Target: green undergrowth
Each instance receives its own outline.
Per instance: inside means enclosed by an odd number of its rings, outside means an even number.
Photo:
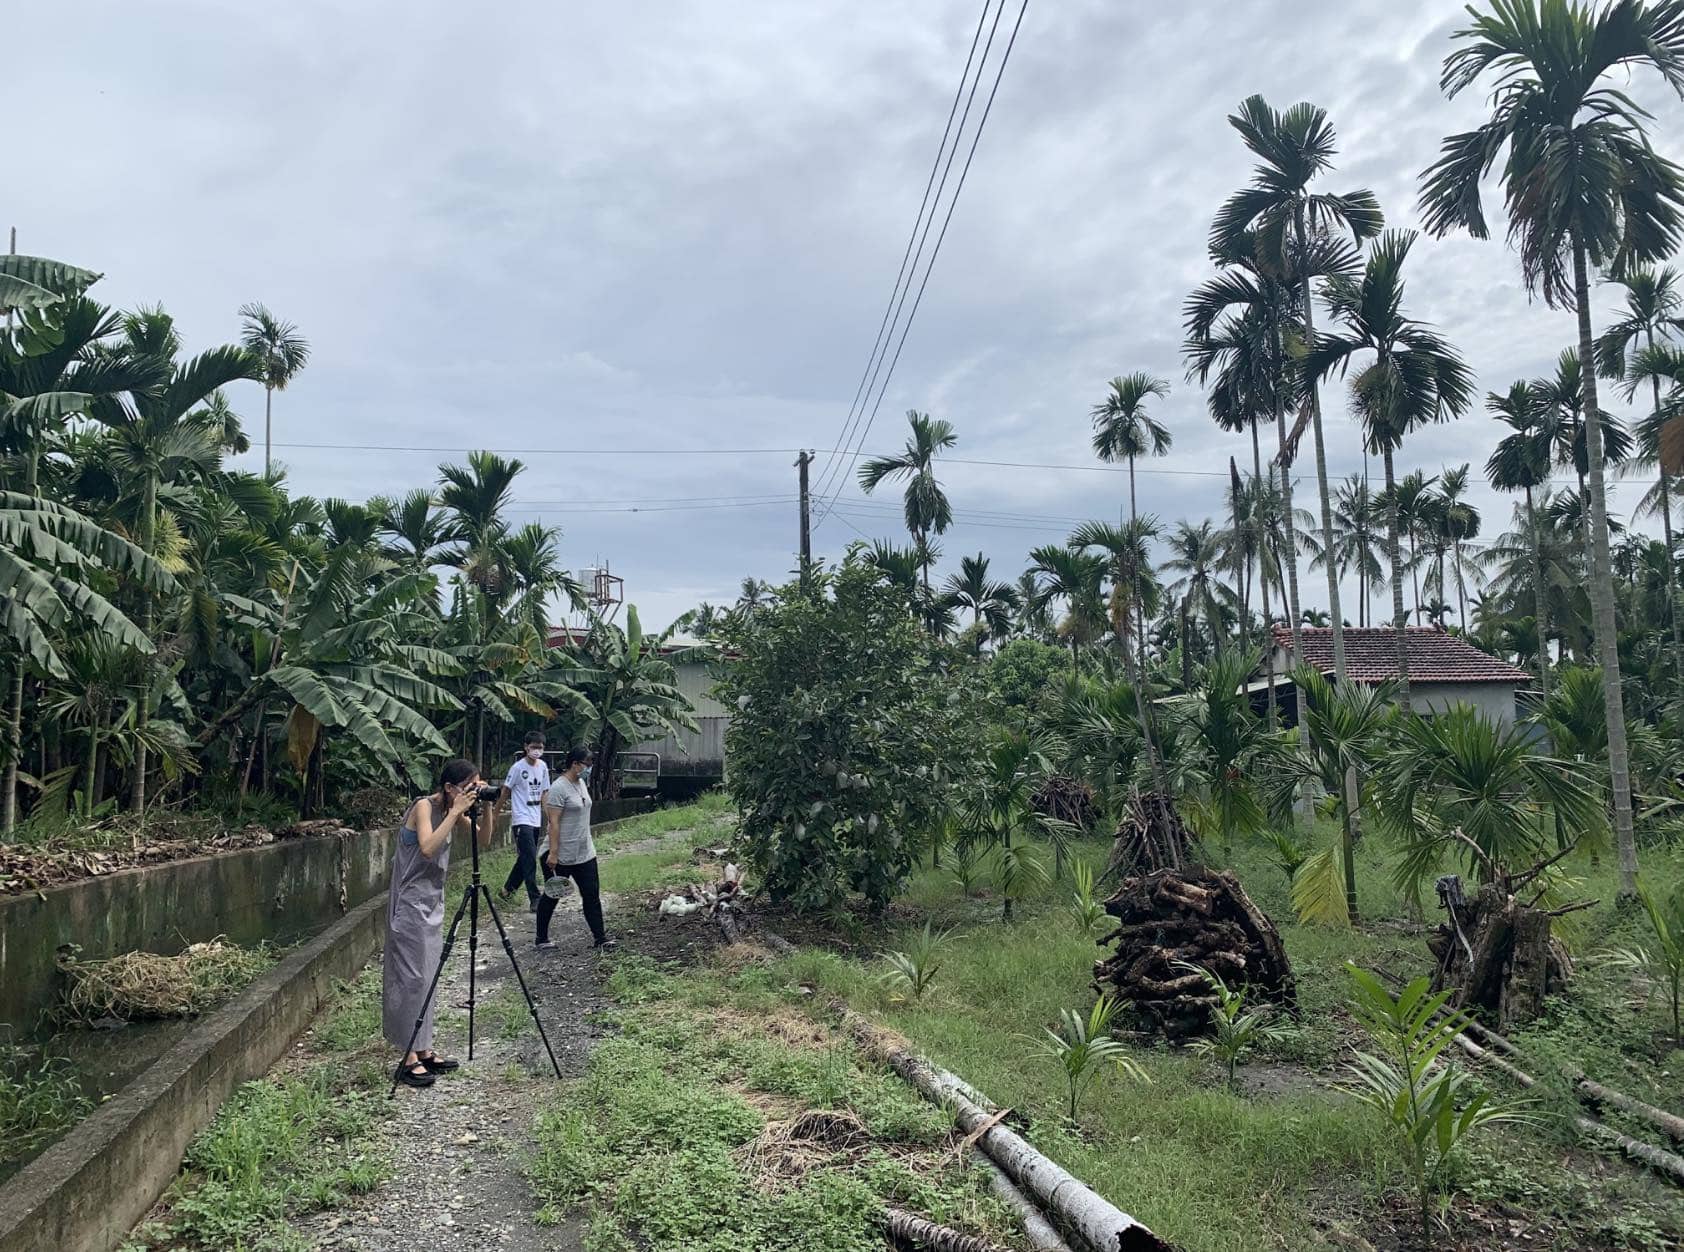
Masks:
[[[905,949],[926,925],[952,930],[931,987],[921,998],[891,994],[881,981],[887,962],[806,949],[765,972],[783,988],[805,983],[911,1038],[918,1048],[1032,1121],[1031,1138],[1043,1151],[1188,1252],[1236,1252],[1262,1247],[1327,1248],[1323,1232],[1360,1227],[1402,1183],[1401,1156],[1373,1113],[1336,1090],[1354,1046],[1368,1046],[1347,1012],[1346,961],[1409,978],[1430,971],[1431,953],[1391,879],[1387,850],[1377,837],[1359,845],[1356,872],[1365,925],[1344,931],[1298,925],[1290,906],[1288,878],[1259,845],[1237,848],[1230,863],[1257,904],[1277,922],[1294,967],[1301,1013],[1286,1038],[1255,1051],[1240,1072],[1249,1094],[1231,1094],[1212,1062],[1189,1052],[1134,1045],[1130,1052],[1152,1081],[1105,1074],[1087,1091],[1074,1127],[1064,1122],[1062,1072],[1034,1048],[1065,1007],[1085,1010],[1093,1001],[1093,969],[1107,925],[1083,935],[1069,907],[1074,891],[1069,879],[1039,886],[1018,904],[1018,921],[1005,925],[984,873],[971,896],[961,894],[951,866],[919,869],[889,929],[870,936],[875,949]],[[1574,1102],[1544,1095],[1537,1125],[1485,1136],[1453,1163],[1452,1178],[1462,1201],[1539,1215],[1542,1248],[1661,1248],[1684,1233],[1675,1192],[1623,1164],[1586,1154],[1561,1116]],[[1543,1055],[1572,1056],[1617,1087],[1676,1108],[1684,1059],[1655,1040],[1663,1019],[1655,996],[1633,997],[1629,975],[1615,977],[1596,964],[1593,952],[1636,935],[1640,920],[1612,909],[1612,868],[1602,867],[1581,886],[1586,897],[1604,899],[1574,935],[1581,968],[1570,995],[1552,1002],[1544,1020],[1517,1041]],[[1109,841],[1085,840],[1075,853],[1097,869],[1103,867]],[[1331,827],[1320,823],[1310,838],[1331,839]]]
[[[312,1033],[305,1062],[243,1085],[225,1102],[210,1126],[192,1142],[180,1175],[150,1217],[133,1231],[123,1252],[152,1252],[164,1249],[261,1249],[290,1252],[314,1246],[295,1223],[309,1214],[341,1206],[353,1196],[369,1192],[392,1174],[391,1162],[375,1141],[375,1132],[386,1111],[386,1073],[380,1039],[380,973],[375,965],[341,988]]]
[[[817,1252],[880,1252],[884,1244],[873,1220],[887,1202],[922,1212],[944,1224],[1009,1239],[1009,1224],[975,1170],[954,1165],[947,1119],[892,1076],[786,1007],[759,967],[666,972],[636,957],[620,960],[608,985],[620,1034],[594,1051],[586,1076],[538,1120],[533,1190],[545,1200],[540,1221],[582,1209],[594,1252],[652,1246],[723,1252],[753,1249]],[[823,1149],[803,1138],[794,1143],[799,1169],[773,1150],[793,1120],[809,1110],[838,1114],[844,1133]]]
[[[68,1061],[32,1048],[0,1047],[0,1167],[27,1159],[91,1111],[94,1102],[83,1092]]]

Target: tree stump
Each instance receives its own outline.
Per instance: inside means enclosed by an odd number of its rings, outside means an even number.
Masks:
[[[1253,996],[1297,1014],[1296,986],[1284,948],[1274,924],[1253,904],[1233,874],[1196,867],[1188,870],[1164,869],[1126,879],[1104,907],[1120,924],[1098,943],[1117,946],[1114,954],[1095,963],[1095,986],[1129,1002],[1129,1012],[1139,1028],[1178,1043],[1209,1032],[1216,996],[1199,973],[1182,967],[1183,962],[1209,969],[1231,985],[1247,984]]]
[[[1471,900],[1464,896],[1458,876],[1450,875],[1438,881],[1439,897],[1447,916],[1427,941],[1438,962],[1432,989],[1455,988],[1450,1004],[1478,1015],[1501,1032],[1534,1019],[1541,1012],[1545,997],[1562,989],[1571,973],[1571,961],[1564,946],[1552,936],[1550,913],[1523,904],[1500,883],[1482,884]]]
[[[1198,836],[1182,821],[1171,796],[1158,792],[1136,792],[1131,798],[1128,810],[1118,825],[1105,876],[1115,873],[1130,874],[1147,874],[1164,869],[1179,869],[1192,863],[1192,851]]]

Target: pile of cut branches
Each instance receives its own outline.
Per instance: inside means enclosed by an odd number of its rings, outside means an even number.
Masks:
[[[1037,812],[1083,830],[1090,830],[1099,817],[1092,788],[1084,781],[1065,774],[1053,774],[1046,777],[1032,797],[1032,804]]]
[[[1188,870],[1164,869],[1126,879],[1104,907],[1118,922],[1117,928],[1097,942],[1117,946],[1114,954],[1095,963],[1096,987],[1128,1002],[1139,1029],[1179,1043],[1207,1032],[1217,995],[1202,974],[1185,968],[1188,963],[1213,971],[1230,984],[1247,984],[1255,997],[1296,1013],[1296,986],[1284,947],[1273,923],[1254,905],[1233,874],[1196,867]]]
[[[1134,793],[1116,831],[1106,873],[1145,874],[1164,869],[1178,869],[1193,864],[1197,835],[1182,819],[1171,796],[1160,792],[1141,791]]]

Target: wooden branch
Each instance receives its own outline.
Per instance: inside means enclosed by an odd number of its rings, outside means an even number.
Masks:
[[[1581,901],[1570,904],[1551,911],[1547,911],[1545,915],[1551,918],[1558,917],[1597,906],[1601,901],[1594,900]]]
[[[1514,893],[1552,866],[1577,850],[1579,841],[1575,839],[1564,848],[1544,861],[1540,862],[1511,882],[1510,891]]]

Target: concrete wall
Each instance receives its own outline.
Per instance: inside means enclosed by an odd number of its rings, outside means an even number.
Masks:
[[[1419,712],[1443,712],[1459,705],[1472,707],[1485,717],[1504,727],[1512,726],[1516,719],[1516,690],[1511,684],[1417,683],[1412,685],[1412,702]]]
[[[351,979],[380,944],[384,934],[385,892],[367,899],[206,1018],[140,1076],[0,1188],[0,1252],[103,1252],[118,1247],[174,1178],[187,1147],[237,1085],[263,1074],[291,1045],[339,981]]]
[[[268,846],[131,869],[29,893],[0,896],[0,1032],[15,1037],[41,1034],[43,1014],[55,1003],[62,980],[55,960],[61,945],[78,944],[82,959],[100,959],[128,951],[177,953],[190,944],[222,936],[242,945],[266,941],[289,943],[312,934],[387,887],[394,831],[384,830],[340,837],[328,836],[285,840]],[[457,851],[466,856],[465,842],[459,838]]]

